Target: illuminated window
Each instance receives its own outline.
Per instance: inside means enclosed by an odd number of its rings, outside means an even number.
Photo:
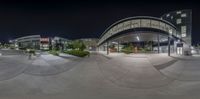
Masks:
[[[180,14],[181,14],[181,11],[178,11],[175,13]]]
[[[159,22],[154,20],[151,20],[151,26],[152,28],[156,28],[159,29],[160,27],[159,26]]]
[[[146,19],[141,19],[141,27],[150,27],[150,20]]]
[[[167,14],[167,17],[171,16],[169,15],[171,14]]]
[[[141,26],[140,25],[140,20],[132,20],[131,22],[131,26],[132,28],[137,27]]]
[[[187,16],[185,12],[184,14],[181,14],[181,17],[186,17]]]
[[[176,22],[177,24],[181,24],[182,19],[181,21],[181,19],[177,19]]]
[[[124,22],[124,30],[130,29],[131,27],[131,21],[128,21]]]
[[[169,33],[172,35],[173,32],[172,29],[169,29]]]
[[[165,30],[165,23],[161,22],[160,23],[160,28],[161,30]]]
[[[181,26],[181,35],[182,37],[186,37],[186,26]]]
[[[173,16],[171,16],[171,19],[173,19]]]

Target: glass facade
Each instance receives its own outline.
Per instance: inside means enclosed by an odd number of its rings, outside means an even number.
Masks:
[[[125,30],[137,28],[151,28],[164,31],[170,34],[171,35],[177,36],[176,35],[176,30],[173,26],[172,24],[166,22],[161,20],[162,19],[146,18],[134,18],[123,22],[119,22],[119,23],[114,25],[105,32],[104,33],[102,37],[100,38],[99,43],[100,44],[104,42],[106,40],[112,36]]]
[[[40,35],[30,35],[32,36],[27,36],[19,38],[18,38],[14,40],[15,42],[18,46],[16,46],[20,49],[29,48],[40,49]]]

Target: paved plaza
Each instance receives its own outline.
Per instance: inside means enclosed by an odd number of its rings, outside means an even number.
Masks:
[[[62,54],[61,57],[51,55],[47,53],[44,53],[29,60],[26,54],[22,52],[18,51],[1,51],[2,55],[0,57],[0,98],[3,99],[198,99],[200,90],[200,56],[181,56],[173,55],[169,57],[166,53],[162,54],[132,54],[128,55],[120,53],[111,53],[109,56],[104,53],[92,53],[90,57],[80,58]]]

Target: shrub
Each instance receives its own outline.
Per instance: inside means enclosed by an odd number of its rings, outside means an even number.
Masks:
[[[125,54],[129,54],[134,52],[132,50],[122,49],[121,51],[125,53]]]
[[[82,42],[84,41],[78,40],[74,40],[76,41],[73,41],[69,43],[66,44],[67,49],[79,50],[84,51],[85,48],[86,50],[86,45]]]
[[[84,57],[90,54],[88,51],[75,50],[72,50],[68,51],[64,51],[64,53],[65,53],[76,56],[80,57]]]
[[[133,50],[134,48],[132,44],[127,44],[129,45],[124,46],[121,51],[127,54],[133,53]]]
[[[59,52],[55,50],[50,50],[49,53],[56,56],[59,56]]]

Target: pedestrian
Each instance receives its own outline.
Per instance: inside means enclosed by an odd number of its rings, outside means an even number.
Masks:
[[[28,59],[31,60],[31,57],[32,55],[29,51]]]

